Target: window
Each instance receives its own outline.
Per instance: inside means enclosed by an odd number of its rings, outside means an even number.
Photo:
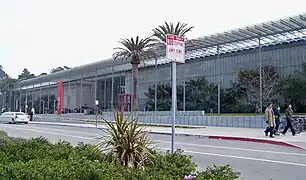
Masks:
[[[19,115],[27,115],[25,113],[21,112],[17,112],[14,114]]]

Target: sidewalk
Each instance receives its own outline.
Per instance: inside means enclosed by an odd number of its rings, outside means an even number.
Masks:
[[[204,128],[175,128],[175,134],[179,136],[195,136],[201,138],[214,139],[233,140],[253,142],[261,143],[265,143],[284,146],[297,148],[306,150],[306,133],[304,132],[293,137],[289,131],[286,135],[277,136],[273,139],[265,136],[263,131],[265,129],[240,128],[216,127],[209,126]],[[54,122],[44,122],[34,121],[30,124],[43,124],[50,125],[69,126],[87,128],[97,128],[94,124],[85,123],[87,124],[64,123]],[[157,127],[147,126],[146,130],[154,134],[165,134],[170,135],[172,132],[170,127]],[[98,124],[98,128],[106,128],[106,126],[102,124]]]

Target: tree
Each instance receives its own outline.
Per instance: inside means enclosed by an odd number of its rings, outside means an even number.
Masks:
[[[190,79],[190,80],[186,82],[186,100],[187,98],[186,106],[190,109],[194,110],[198,109],[198,104],[201,104],[201,99],[203,98],[203,94],[208,84],[207,79],[206,81],[205,77],[199,77],[201,78],[194,79]]]
[[[121,46],[122,47],[113,48],[118,51],[114,53],[113,56],[114,60],[120,59],[123,60],[129,60],[132,65],[133,81],[133,110],[138,110],[139,108],[138,84],[139,75],[138,72],[139,64],[143,61],[147,59],[156,58],[155,49],[154,51],[153,45],[155,41],[150,37],[142,39],[141,39],[137,36],[136,38],[126,39],[122,39],[118,42]]]
[[[66,66],[62,67],[52,68],[50,72],[50,73],[54,73],[66,70],[71,69],[70,67]]]
[[[25,67],[20,75],[18,75],[18,80],[21,80],[19,81],[30,79],[35,77],[35,75],[30,73],[30,71],[26,68]]]
[[[187,23],[183,23],[179,22],[175,25],[172,23],[168,23],[166,21],[164,25],[161,25],[157,28],[153,29],[153,36],[154,36],[158,39],[163,43],[165,44],[166,40],[166,38],[167,34],[171,34],[179,36],[185,37],[186,34],[191,31],[194,27],[194,26],[189,27]]]
[[[249,103],[254,104],[259,107],[260,105],[260,80],[259,67],[258,67],[254,69],[241,69],[238,73],[238,81],[247,91],[247,98],[249,102]],[[264,107],[267,103],[271,101],[274,96],[278,94],[280,86],[279,87],[280,79],[280,78],[276,72],[274,67],[270,66],[262,66],[262,102]]]
[[[164,83],[157,85],[156,90],[157,88],[157,105],[158,111],[169,111],[171,108],[171,95],[172,91],[171,87],[169,83],[166,84]],[[150,86],[147,93],[146,91],[145,94],[147,96],[147,100],[146,105],[148,106],[149,110],[154,110],[155,106],[155,86]]]
[[[0,78],[4,77],[6,74],[3,69],[3,67],[4,66],[0,65]]]
[[[281,83],[281,94],[284,96],[285,100],[290,102],[291,103],[292,103],[294,110],[295,108],[298,112],[297,103],[300,102],[306,98],[306,80],[302,79],[302,78],[304,78],[297,75],[289,75],[288,77],[282,78]]]
[[[42,73],[38,76],[43,76],[47,75],[47,73]]]

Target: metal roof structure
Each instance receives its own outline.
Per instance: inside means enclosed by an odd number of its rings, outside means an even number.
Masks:
[[[224,32],[189,40],[186,44],[186,52],[185,56],[187,61],[193,59],[221,54],[245,50],[261,47],[293,42],[297,41],[306,40],[306,13],[280,19],[274,21],[270,21],[257,24]],[[81,73],[84,73],[84,78],[86,73],[94,72],[98,69],[108,69],[111,67],[115,67],[115,71],[130,70],[132,66],[127,62],[119,60],[108,59],[76,67],[71,69],[50,74],[23,81],[18,84],[21,86],[27,86],[43,82],[54,81],[68,77],[80,76]],[[158,62],[158,64],[166,64],[171,62],[165,58],[165,52],[160,52]],[[150,59],[145,61],[146,66],[151,66],[155,64],[155,60]],[[143,63],[140,67],[144,67]],[[105,72],[109,73],[109,69]]]

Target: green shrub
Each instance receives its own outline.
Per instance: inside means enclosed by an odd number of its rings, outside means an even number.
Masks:
[[[172,180],[182,179],[187,175],[196,170],[196,164],[192,162],[191,157],[183,154],[183,151],[178,150],[173,154],[168,152],[164,153],[153,152],[155,158],[153,162],[148,161],[144,164],[143,169],[139,168],[127,168],[123,166],[114,164],[112,157],[97,151],[95,146],[85,144],[81,143],[74,147],[70,143],[63,141],[53,144],[45,138],[40,137],[27,140],[20,138],[9,138],[9,141],[4,141],[0,146],[0,179],[23,180],[51,180],[56,179],[79,180],[101,180],[105,179],[110,180]],[[208,168],[205,172],[199,173],[198,179],[206,180],[208,179],[217,180],[232,180],[239,176],[229,166],[221,167]],[[2,136],[7,136],[3,132]]]
[[[207,166],[206,171],[202,172],[199,173],[197,179],[198,180],[235,180],[239,178],[240,174],[239,172],[235,172],[229,165],[223,166],[215,166],[215,165],[212,167],[208,167]]]

